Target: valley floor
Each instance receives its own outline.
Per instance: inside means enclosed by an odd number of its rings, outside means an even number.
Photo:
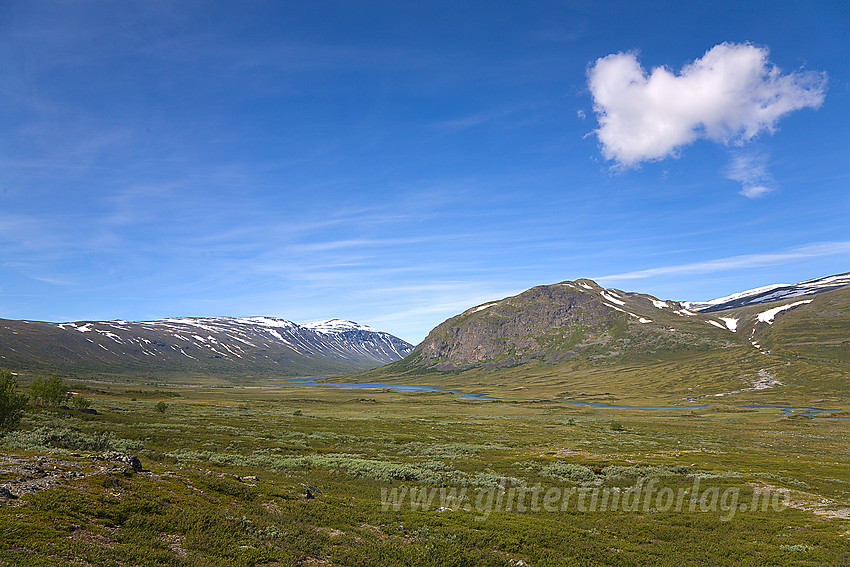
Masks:
[[[78,382],[73,387],[93,400],[96,416],[69,410],[33,410],[20,428],[0,440],[0,565],[671,565],[850,565],[850,419],[786,416],[778,409],[740,410],[728,401],[707,408],[651,411],[604,409],[551,402],[474,400],[447,394],[319,387],[196,388],[135,386]],[[141,466],[134,467],[128,455],[139,456]]]

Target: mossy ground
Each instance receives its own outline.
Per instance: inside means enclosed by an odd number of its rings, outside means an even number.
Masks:
[[[53,453],[91,473],[0,506],[0,565],[837,565],[850,563],[850,520],[834,517],[850,506],[850,419],[784,419],[778,410],[740,411],[722,405],[703,410],[633,411],[568,406],[551,401],[513,403],[462,399],[451,395],[312,387],[198,388],[161,386],[156,389],[80,382],[72,387],[92,400],[99,415],[44,409],[30,411],[21,430],[0,440],[0,454],[33,457]],[[580,511],[572,504],[566,511],[495,511],[482,521],[476,510],[382,509],[381,489],[435,487],[489,488],[503,476],[528,486],[629,485],[631,474],[655,475],[660,487],[688,487],[694,475],[702,475],[703,487],[740,487],[745,502],[756,485],[793,489],[798,506],[780,511],[741,512],[726,522],[721,511]],[[97,472],[91,447],[132,451],[150,472]],[[322,491],[315,499],[306,499],[304,484]],[[155,410],[161,400],[168,404],[165,413]]]

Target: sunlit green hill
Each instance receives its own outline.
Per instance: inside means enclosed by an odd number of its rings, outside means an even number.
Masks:
[[[717,310],[717,304],[705,304],[700,312],[689,308],[695,304],[660,299],[644,294],[603,288],[589,279],[535,287],[515,296],[474,307],[438,325],[405,359],[358,376],[358,381],[431,383],[509,397],[519,391],[550,398],[584,400],[610,400],[639,399],[722,403],[728,400],[798,401],[849,394],[850,286],[830,284],[807,293],[784,285],[774,299],[761,292],[758,297],[734,297],[735,307]]]

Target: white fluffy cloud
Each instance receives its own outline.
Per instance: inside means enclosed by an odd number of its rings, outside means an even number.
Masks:
[[[678,74],[660,66],[647,74],[633,53],[617,53],[598,59],[588,72],[588,83],[599,124],[596,133],[601,143],[604,157],[624,167],[633,167],[644,161],[661,159],[675,153],[677,149],[703,137],[725,143],[747,141],[763,131],[772,132],[778,119],[792,111],[807,107],[817,108],[823,101],[826,83],[825,73],[797,72],[784,74],[767,60],[769,50],[749,44],[723,43],[712,48],[701,58],[687,65]]]

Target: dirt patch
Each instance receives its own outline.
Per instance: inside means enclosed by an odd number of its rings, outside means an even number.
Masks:
[[[320,533],[326,534],[331,537],[341,537],[346,535],[345,532],[337,529],[315,526],[314,525],[314,529]]]
[[[581,450],[563,449],[552,451],[546,451],[539,456],[555,456],[560,458],[565,457],[574,457],[587,459],[602,460],[608,459],[607,456],[586,451]]]
[[[161,541],[166,545],[179,557],[186,557],[188,553],[183,546],[184,538],[181,536],[174,534],[162,534]]]
[[[376,537],[381,541],[391,540],[397,540],[406,543],[410,543],[415,540],[404,527],[400,525],[395,528],[383,525],[381,526],[376,526],[364,523],[359,526],[368,533]]]
[[[261,504],[264,509],[271,513],[276,514],[281,514],[282,511],[278,504],[272,501],[266,501]]]
[[[823,516],[829,518],[836,518],[846,520],[850,520],[850,507],[847,507],[831,499],[825,498],[815,494],[796,490],[786,489],[781,489],[773,485],[764,482],[756,483],[750,482],[749,485],[758,489],[767,489],[772,492],[778,492],[782,490],[787,490],[789,497],[783,502],[787,505],[792,508],[809,512],[819,516]]]
[[[84,528],[76,528],[78,529],[73,529],[67,537],[73,540],[91,544],[102,547],[112,548],[115,546],[115,542],[109,537]]]
[[[380,527],[364,523],[359,526],[367,532],[375,536],[382,541],[387,539],[390,537],[382,531]]]
[[[301,565],[306,566],[331,566],[335,565],[329,558],[323,557],[306,557],[301,563]]]

